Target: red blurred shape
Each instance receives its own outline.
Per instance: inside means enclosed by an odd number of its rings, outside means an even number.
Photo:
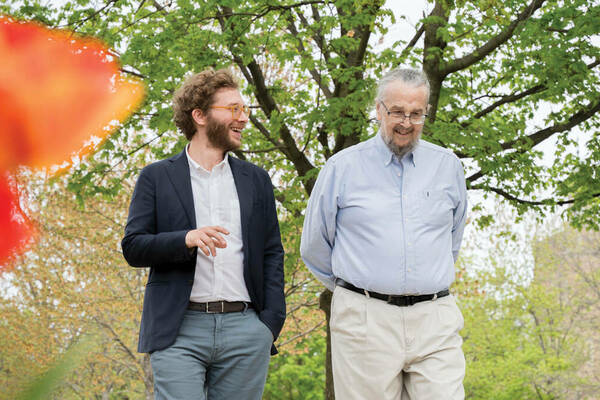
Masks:
[[[33,230],[27,218],[22,212],[19,206],[19,200],[15,190],[9,182],[5,173],[0,173],[0,225],[2,229],[0,236],[0,272],[2,271],[3,265],[9,258],[13,254],[23,249],[33,234]]]

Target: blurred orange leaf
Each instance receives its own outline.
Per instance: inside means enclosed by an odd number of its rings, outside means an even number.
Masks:
[[[36,167],[48,166],[69,161],[71,155],[81,149],[86,141],[95,136],[104,140],[115,127],[109,128],[109,123],[124,120],[142,100],[144,92],[141,83],[121,77],[117,63],[103,44],[95,39],[75,38],[71,32],[49,29],[37,24],[18,21],[0,15],[0,120],[0,169],[9,169],[21,163]]]

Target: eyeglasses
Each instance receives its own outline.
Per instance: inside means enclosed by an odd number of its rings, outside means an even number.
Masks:
[[[409,119],[410,123],[415,125],[419,125],[424,123],[427,116],[427,114],[423,114],[419,112],[418,113],[404,114],[404,112],[390,111],[384,103],[381,100],[380,102],[386,111],[388,116],[395,120],[399,122],[403,122],[407,118]]]
[[[232,118],[237,120],[240,116],[242,111],[249,117],[251,113],[251,112],[250,108],[246,105],[235,105],[231,106],[211,106],[208,108],[221,109],[227,109],[231,111]]]

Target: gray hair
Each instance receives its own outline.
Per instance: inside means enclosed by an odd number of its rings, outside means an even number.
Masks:
[[[381,101],[385,90],[389,84],[396,81],[400,81],[413,87],[418,87],[425,86],[427,91],[427,102],[429,101],[430,89],[429,81],[424,71],[415,69],[403,68],[399,68],[387,72],[380,80],[378,84],[376,97],[376,101]]]

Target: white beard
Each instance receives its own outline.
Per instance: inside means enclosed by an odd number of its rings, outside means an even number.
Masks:
[[[405,155],[411,152],[415,149],[418,144],[419,140],[421,136],[421,132],[410,142],[406,145],[401,147],[396,145],[393,140],[393,132],[390,136],[382,132],[382,137],[385,143],[392,153],[398,157],[398,159],[402,159]]]

